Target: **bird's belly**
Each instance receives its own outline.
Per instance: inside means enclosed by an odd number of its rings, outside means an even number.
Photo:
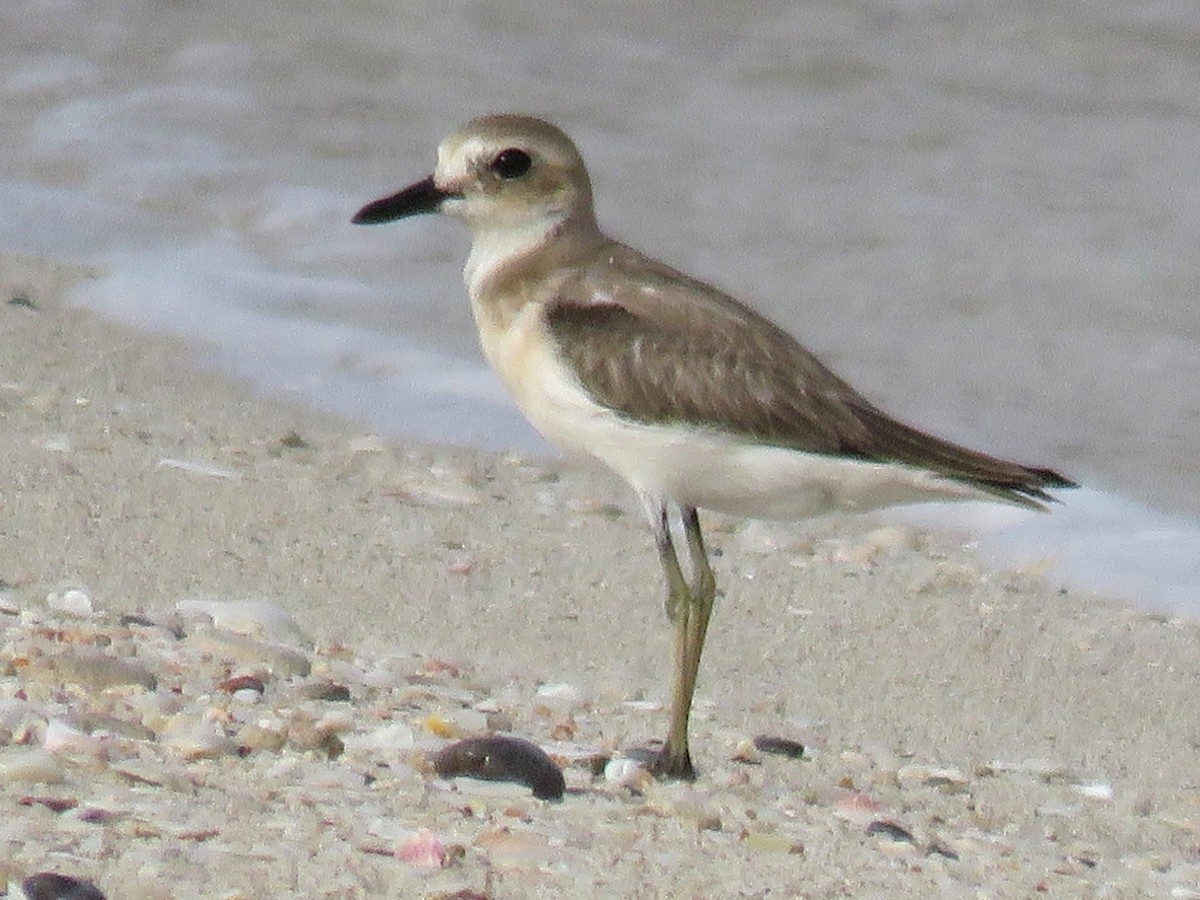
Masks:
[[[731,435],[672,425],[641,425],[597,415],[585,450],[615,470],[636,488],[651,495],[696,507],[745,517],[778,520],[803,519],[838,511],[860,511],[932,500],[977,499],[982,495],[975,489],[908,466],[863,461],[756,444]]]

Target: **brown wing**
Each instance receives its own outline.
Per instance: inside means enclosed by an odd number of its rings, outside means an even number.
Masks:
[[[812,452],[900,462],[931,470],[1018,502],[1053,499],[1042,489],[1075,485],[1056,472],[1001,460],[925,434],[886,415],[829,370],[784,331],[731,298],[618,244],[605,259],[559,289],[558,299],[546,309],[546,321],[568,363],[586,390],[599,402],[634,420],[658,423],[681,423],[735,434],[763,444]]]

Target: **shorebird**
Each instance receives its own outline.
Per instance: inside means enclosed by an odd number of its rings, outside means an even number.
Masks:
[[[702,650],[717,589],[697,516],[699,508],[753,518],[795,520],[835,511],[857,511],[922,501],[994,499],[1041,509],[1052,498],[1046,489],[1074,487],[1074,482],[1052,470],[1006,461],[926,434],[885,414],[822,364],[783,329],[726,294],[606,236],[597,225],[589,176],[575,144],[555,125],[523,115],[488,115],[469,122],[438,146],[434,174],[359,210],[352,222],[369,225],[437,211],[465,221],[473,236],[464,276],[484,355],[536,429],[563,450],[595,457],[628,481],[646,511],[666,580],[666,612],[675,629],[670,726],[653,768],[660,777],[695,778],[688,742],[688,723]],[[681,566],[673,530],[682,532],[689,572]]]

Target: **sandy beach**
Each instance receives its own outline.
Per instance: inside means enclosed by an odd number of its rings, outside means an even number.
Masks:
[[[64,302],[84,269],[42,260],[0,256],[0,803],[0,886],[46,870],[92,880],[109,898],[392,897],[1200,897],[1200,627],[1039,581],[1036,563],[1023,572],[988,572],[970,552],[969,541],[863,517],[793,526],[707,519],[721,589],[701,673],[692,745],[701,775],[695,785],[655,784],[625,766],[594,763],[663,736],[670,642],[653,545],[624,486],[581,465],[386,442],[355,425],[260,395],[213,371],[184,343],[124,329]],[[428,757],[451,739],[502,730],[537,743],[565,767],[566,797],[545,803],[521,785],[435,778]],[[750,742],[763,733],[804,742],[804,759],[760,753]]]

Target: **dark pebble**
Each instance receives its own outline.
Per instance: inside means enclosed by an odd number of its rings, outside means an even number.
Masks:
[[[461,740],[445,747],[434,756],[434,767],[438,775],[445,778],[464,776],[487,780],[516,782],[528,786],[536,798],[547,800],[561,800],[565,789],[565,781],[561,770],[545,752],[531,742],[518,738],[494,735]]]
[[[952,860],[959,860],[959,854],[946,845],[939,841],[935,840],[929,844],[926,850],[926,855],[937,855]]]
[[[57,813],[68,811],[78,806],[78,800],[73,798],[41,796],[24,796],[17,802],[22,806],[33,806],[38,805],[43,806]]]
[[[915,838],[910,831],[897,823],[889,820],[875,820],[867,826],[866,831],[867,835],[882,835],[897,841],[913,843]]]
[[[319,681],[301,685],[297,690],[299,695],[307,699],[340,702],[347,702],[351,700],[350,690],[346,686],[334,683]]]
[[[228,678],[218,683],[217,688],[222,691],[232,693],[242,690],[250,690],[261,694],[265,692],[265,684],[257,675],[244,674]]]
[[[804,745],[797,741],[781,737],[766,735],[758,735],[753,740],[753,744],[760,752],[781,755],[794,759],[802,758],[804,751]]]
[[[59,874],[46,872],[27,877],[22,882],[22,889],[30,900],[105,900],[105,895],[91,883]]]

